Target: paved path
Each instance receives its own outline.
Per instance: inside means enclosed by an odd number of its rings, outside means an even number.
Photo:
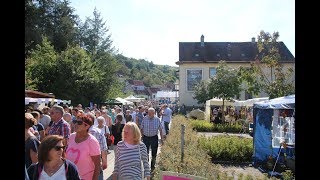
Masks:
[[[109,151],[111,152],[111,153],[107,155],[107,169],[104,170],[103,173],[104,180],[106,179],[109,180],[113,178],[111,177],[114,167],[114,163],[115,159],[113,147],[111,147]]]

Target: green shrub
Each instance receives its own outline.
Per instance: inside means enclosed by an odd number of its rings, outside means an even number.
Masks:
[[[251,161],[252,156],[253,152],[253,140],[250,138],[246,138],[235,136],[216,136],[207,138],[203,136],[199,138],[199,142],[200,146],[207,150],[209,155],[212,157],[213,161],[222,161],[243,162],[247,162]]]
[[[172,123],[170,129],[170,133],[161,148],[161,153],[157,156],[159,156],[158,166],[156,166],[155,172],[154,179],[159,179],[159,171],[169,171],[205,177],[209,179],[217,179],[216,177],[221,173],[219,169],[211,162],[210,157],[204,149],[199,148],[198,137],[195,131],[193,131],[191,126],[184,116],[178,115],[173,118]],[[183,162],[181,162],[181,124],[185,124],[185,134],[184,155]]]
[[[160,171],[168,171],[193,175],[207,178],[208,180],[215,179],[213,180],[224,179],[235,179],[236,174],[232,173],[229,175],[220,168],[222,167],[211,162],[211,157],[214,154],[218,154],[226,160],[231,153],[242,155],[232,155],[232,159],[236,159],[237,161],[241,161],[242,157],[247,157],[249,153],[252,156],[252,140],[239,139],[235,140],[238,137],[231,137],[231,139],[225,139],[221,137],[205,139],[204,137],[199,137],[196,131],[193,130],[193,125],[191,125],[194,121],[187,120],[183,115],[175,115],[172,120],[169,134],[161,147],[161,152],[158,156],[157,161],[158,159],[157,165],[154,172],[153,179],[157,180],[160,179]],[[184,155],[183,162],[181,162],[181,124],[185,125],[185,134]],[[247,177],[247,175],[239,174],[242,179],[248,179],[252,178],[251,176]],[[209,125],[203,119],[201,122],[204,126]],[[251,146],[251,150],[247,147],[247,146]],[[216,149],[214,146],[221,147]],[[230,149],[226,148],[230,146]],[[211,155],[207,155],[211,153]]]
[[[214,124],[204,120],[190,120],[191,125],[194,130],[198,132],[221,132],[234,133],[238,133],[243,130],[242,128],[242,124],[239,122],[237,122],[233,124],[227,124],[229,123],[223,124]]]

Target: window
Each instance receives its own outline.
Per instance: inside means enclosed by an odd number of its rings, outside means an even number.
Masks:
[[[193,91],[195,85],[197,85],[202,79],[203,74],[202,69],[187,69],[186,72],[186,79],[187,91]]]
[[[216,68],[215,67],[211,67],[210,69],[209,67],[209,78],[210,78],[216,75]]]

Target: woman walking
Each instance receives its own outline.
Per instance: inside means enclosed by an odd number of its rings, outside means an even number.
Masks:
[[[115,154],[115,164],[112,178],[115,180],[118,178],[121,180],[129,179],[134,180],[140,180],[146,178],[150,180],[150,167],[148,162],[148,158],[147,149],[145,145],[141,140],[141,134],[138,126],[133,122],[126,123],[122,132],[122,141],[118,142],[117,147]]]

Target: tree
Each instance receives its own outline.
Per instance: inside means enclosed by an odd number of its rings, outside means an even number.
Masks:
[[[87,17],[83,25],[80,25],[80,41],[81,47],[82,47],[87,50],[94,60],[96,54],[103,52],[114,53],[115,49],[112,45],[113,41],[111,39],[111,34],[108,34],[109,30],[105,25],[106,24],[101,17],[101,16],[97,9],[95,8],[93,12],[93,18],[91,18]]]
[[[74,14],[74,9],[70,6],[70,2],[66,0],[25,0],[25,53],[27,57],[31,50],[35,48],[36,45],[42,43],[42,36],[45,36],[52,44],[54,48],[58,53],[66,49],[68,44],[72,44],[76,42],[77,29],[76,24],[77,24],[78,16]]]
[[[89,102],[100,102],[105,101],[109,93],[115,78],[112,75],[117,68],[112,64],[113,60],[107,61],[111,63],[104,65],[113,67],[115,68],[109,68],[108,72],[105,67],[98,63],[103,61],[101,60],[93,62],[87,52],[78,46],[68,46],[66,50],[56,54],[53,47],[45,37],[43,41],[35,50],[32,51],[30,56],[26,62],[26,87],[27,87],[44,92],[52,92],[57,97],[64,99],[70,99],[75,104],[81,103],[84,104],[89,104]],[[100,57],[104,59],[113,59],[109,57]]]
[[[26,61],[25,68],[26,88],[40,91],[45,92],[51,92],[50,88],[51,84],[55,79],[55,75],[57,72],[56,59],[57,61],[57,54],[54,49],[53,47],[46,37],[41,38],[43,39],[42,43],[37,45],[35,49],[31,51],[30,56]]]
[[[225,61],[220,61],[217,67],[216,75],[212,77],[206,82],[202,81],[196,86],[195,91],[195,98],[200,102],[204,102],[214,97],[219,98],[223,100],[222,110],[224,110],[224,104],[225,100],[231,100],[241,92],[241,82],[239,77],[238,76],[238,71],[239,70],[228,67]],[[222,119],[223,123],[224,121],[224,113],[221,114],[223,114]]]
[[[210,80],[208,81],[204,80],[202,81],[194,87],[194,96],[193,96],[196,100],[197,98],[198,104],[200,104],[204,103],[208,100],[212,98],[212,97],[209,96],[208,85],[209,87]]]
[[[285,68],[282,63],[280,63],[281,58],[279,50],[280,44],[277,40],[279,37],[279,33],[275,32],[271,35],[272,34],[263,31],[262,30],[258,36],[257,48],[258,46],[258,55],[255,61],[250,64],[252,65],[248,68],[241,67],[239,73],[243,81],[247,83],[247,91],[253,94],[257,94],[262,91],[268,94],[270,99],[283,96],[289,95],[295,93],[294,80],[294,71],[293,67],[289,67]]]
[[[70,2],[66,0],[60,1],[62,2],[57,1],[54,7],[54,9],[52,13],[52,17],[50,19],[53,29],[51,39],[50,39],[54,47],[57,52],[61,52],[67,48],[68,44],[75,44],[76,42],[77,29],[76,27],[78,18],[80,18],[78,16],[74,14],[74,8],[70,7]]]

